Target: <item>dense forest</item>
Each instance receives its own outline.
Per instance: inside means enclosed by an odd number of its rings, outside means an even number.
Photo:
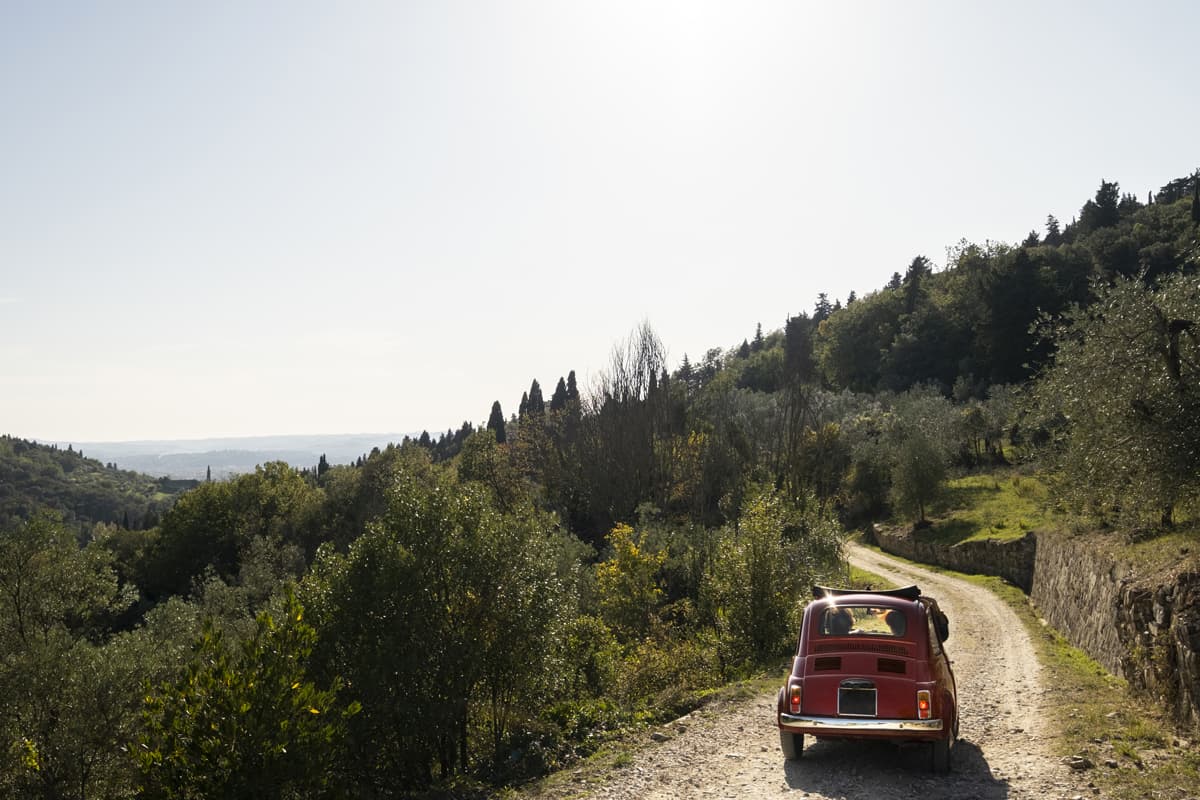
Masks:
[[[548,395],[535,379],[510,416],[496,400],[487,421],[375,450],[355,463],[298,471],[276,462],[230,480],[201,483],[161,510],[151,484],[121,483],[125,505],[88,498],[102,482],[82,457],[8,438],[1,440],[5,518],[0,539],[0,787],[5,796],[54,798],[391,797],[438,785],[507,783],[570,763],[620,727],[673,717],[720,684],[776,662],[789,648],[801,591],[815,580],[839,581],[844,530],[887,516],[921,523],[949,474],[1004,463],[1035,467],[1054,477],[1055,502],[1095,522],[1167,526],[1195,518],[1200,484],[1200,180],[1173,180],[1143,204],[1106,180],[1066,226],[1052,218],[1018,245],[960,243],[941,267],[919,255],[877,291],[832,302],[822,294],[813,310],[672,368],[648,323],[615,347],[607,368],[585,392],[569,371]]]

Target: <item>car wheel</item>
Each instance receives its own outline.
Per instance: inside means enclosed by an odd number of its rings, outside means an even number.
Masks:
[[[950,771],[951,766],[952,738],[947,736],[947,738],[936,740],[932,743],[932,771],[936,773],[945,773]]]
[[[803,751],[804,735],[781,730],[780,735],[781,748],[786,760],[796,760],[801,758]]]

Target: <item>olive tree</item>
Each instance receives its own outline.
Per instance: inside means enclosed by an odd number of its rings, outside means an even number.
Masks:
[[[1053,462],[1061,471],[1065,495],[1101,513],[1118,513],[1127,518],[1155,518],[1169,525],[1179,504],[1195,500],[1200,489],[1200,322],[1200,274],[1176,274],[1149,288],[1138,278],[1123,278],[1095,288],[1097,301],[1086,308],[1077,307],[1043,326],[1043,333],[1056,347],[1054,359],[1038,378],[1034,395],[1038,412],[1053,425]]]

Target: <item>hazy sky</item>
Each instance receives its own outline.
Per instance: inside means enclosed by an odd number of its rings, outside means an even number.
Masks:
[[[639,321],[648,320],[669,349],[671,364],[779,327],[827,291],[832,300],[876,290],[920,253],[943,266],[946,247],[961,239],[1017,241],[1052,213],[1069,222],[1103,177],[1140,196],[1200,166],[1200,3],[1110,2],[642,2],[70,2],[0,2],[0,431],[30,438],[82,441],[266,434],[439,430],[485,420],[494,399],[510,414],[534,377],[547,391],[572,368],[584,386]]]

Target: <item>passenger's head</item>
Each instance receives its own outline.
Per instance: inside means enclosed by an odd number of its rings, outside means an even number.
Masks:
[[[887,610],[884,614],[884,620],[894,636],[902,636],[906,630],[906,621],[904,615],[900,612],[896,610]]]
[[[853,626],[853,619],[849,611],[843,608],[839,608],[831,612],[829,622],[829,630],[832,635],[844,635],[849,633]]]

